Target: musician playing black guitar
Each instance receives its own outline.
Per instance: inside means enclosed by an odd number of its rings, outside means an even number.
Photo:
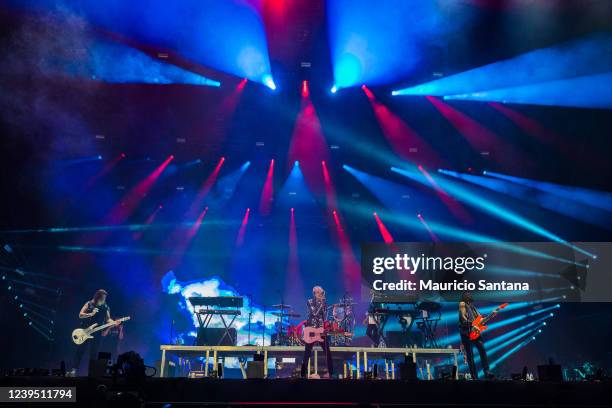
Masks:
[[[324,327],[327,314],[327,309],[325,293],[322,287],[316,286],[312,288],[313,298],[307,300],[308,315],[307,318],[306,326],[319,328]],[[326,363],[329,377],[333,377],[333,363],[331,353],[329,346],[329,341],[326,335],[323,342],[320,342],[322,348],[326,355]],[[302,378],[306,378],[307,369],[313,348],[316,343],[305,343],[305,349],[304,356],[301,368],[301,374]]]
[[[85,303],[79,312],[79,316],[81,327],[85,328],[90,326],[95,323],[99,325],[113,322],[110,315],[110,310],[106,302],[107,295],[108,293],[103,289],[99,289],[94,293],[93,298]],[[89,344],[89,360],[96,359],[100,347],[101,337],[98,333],[89,341],[77,346],[74,363],[74,371],[76,372],[80,365],[83,355],[88,344]]]
[[[464,349],[464,354],[467,361],[472,379],[478,379],[478,373],[474,361],[473,346],[476,346],[479,352],[484,373],[486,378],[490,377],[490,374],[488,360],[483,340],[481,336],[474,340],[470,339],[470,333],[472,330],[472,323],[480,314],[473,304],[473,300],[471,294],[467,292],[463,295],[462,300],[459,304],[459,325],[461,341]]]

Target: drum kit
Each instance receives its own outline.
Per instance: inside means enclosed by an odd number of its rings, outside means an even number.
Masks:
[[[325,330],[330,338],[330,344],[333,346],[349,346],[352,340],[355,327],[355,318],[353,309],[356,304],[350,296],[343,296],[338,302],[328,306],[328,315],[324,324]],[[296,321],[301,315],[294,312],[292,306],[282,302],[271,306],[277,310],[270,313],[278,318],[275,324],[276,333],[272,335],[272,345],[287,346],[299,346],[304,345],[302,338],[306,320]]]

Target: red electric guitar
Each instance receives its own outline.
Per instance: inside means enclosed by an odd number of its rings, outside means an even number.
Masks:
[[[472,323],[472,327],[469,336],[471,340],[475,340],[479,338],[482,332],[488,329],[488,326],[485,324],[492,318],[501,310],[508,306],[508,303],[504,303],[493,310],[490,314],[485,317],[481,315],[477,316]]]

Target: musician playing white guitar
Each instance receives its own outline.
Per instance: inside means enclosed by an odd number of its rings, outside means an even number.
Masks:
[[[316,286],[312,288],[313,298],[307,300],[308,314],[306,325],[308,327],[323,328],[327,314],[327,309],[325,293],[322,287]],[[333,377],[333,365],[328,337],[324,336],[322,341],[318,342],[321,346],[326,355],[326,363],[329,377]],[[307,343],[305,345],[305,350],[301,370],[301,377],[306,377],[307,368],[312,352],[313,347],[317,342]]]
[[[84,304],[79,313],[79,317],[82,327],[85,328],[95,324],[101,325],[106,323],[117,324],[121,323],[111,319],[110,310],[106,302],[108,293],[103,289],[99,289],[94,294],[93,298]],[[74,371],[78,370],[85,350],[89,343],[89,360],[96,359],[100,346],[101,338],[99,334],[93,337],[90,341],[77,346],[74,363]]]

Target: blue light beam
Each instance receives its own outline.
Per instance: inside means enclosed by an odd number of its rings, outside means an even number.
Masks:
[[[574,245],[551,232],[516,213],[482,196],[459,184],[440,177],[435,177],[431,175],[442,189],[451,195],[468,204],[506,222],[517,226],[547,239],[564,245],[592,258],[596,258],[595,255]],[[418,171],[412,171],[391,167],[392,171],[427,186],[431,186],[430,182]]]
[[[548,48],[532,51],[507,60],[497,62],[423,84],[403,89],[393,91],[392,95],[425,95],[438,96],[462,94],[519,86],[604,73],[612,71],[612,54],[608,51],[612,46],[612,35],[606,34],[597,34]],[[573,89],[572,92],[579,91],[579,89]]]

